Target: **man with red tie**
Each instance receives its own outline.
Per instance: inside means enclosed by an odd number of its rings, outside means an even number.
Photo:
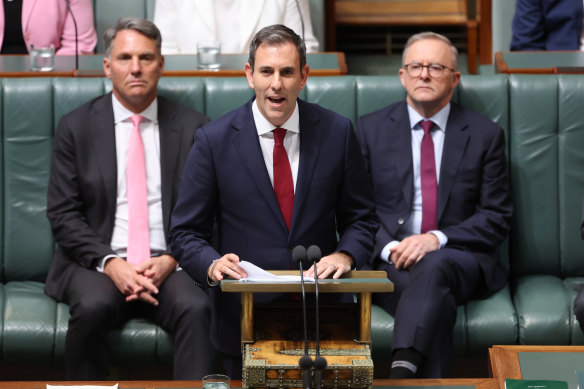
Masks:
[[[103,64],[106,76],[111,79],[113,91],[90,101],[61,118],[55,136],[48,193],[47,214],[58,247],[47,278],[45,291],[49,296],[69,304],[71,316],[66,337],[65,356],[67,378],[77,380],[103,380],[108,376],[109,357],[108,332],[124,323],[128,318],[138,316],[149,318],[171,334],[173,341],[175,379],[199,379],[211,370],[209,332],[210,306],[205,292],[177,267],[177,262],[171,254],[167,242],[171,211],[177,195],[180,176],[197,128],[209,121],[204,115],[157,96],[157,86],[163,70],[160,32],[154,24],[144,19],[125,18],[105,33],[106,53]]]
[[[171,247],[182,268],[198,282],[209,286],[213,309],[211,336],[214,346],[222,353],[226,370],[232,378],[241,378],[240,297],[232,293],[223,293],[214,285],[227,276],[238,278],[247,276],[238,263],[245,259],[267,270],[299,268],[292,260],[291,251],[297,245],[318,245],[324,255],[317,266],[319,277],[338,277],[354,268],[359,268],[370,257],[377,225],[372,197],[358,144],[350,120],[324,108],[297,99],[305,85],[309,71],[304,43],[298,35],[284,25],[273,25],[261,29],[252,40],[248,63],[244,66],[248,81],[256,96],[241,107],[213,121],[199,130],[185,167],[171,226]],[[218,247],[210,246],[215,219],[217,223]],[[269,300],[279,297],[260,294],[253,297]]]
[[[458,305],[476,297],[485,296],[504,287],[507,281],[506,274],[498,260],[497,247],[507,236],[512,211],[503,130],[494,123],[451,102],[452,95],[461,78],[457,68],[457,50],[446,37],[432,33],[420,33],[409,38],[403,53],[403,65],[399,72],[402,84],[406,91],[406,101],[396,103],[359,119],[357,133],[370,177],[380,223],[373,256],[369,264],[373,269],[385,270],[395,286],[395,293],[376,294],[375,300],[395,318],[391,378],[444,377],[449,374],[452,346],[452,335]]]

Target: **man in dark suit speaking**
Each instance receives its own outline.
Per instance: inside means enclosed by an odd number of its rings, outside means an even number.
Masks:
[[[157,96],[157,86],[165,62],[160,52],[161,42],[160,33],[155,25],[144,19],[126,18],[105,33],[107,56],[104,60],[105,75],[112,80],[113,92],[93,100],[61,118],[55,136],[48,194],[47,214],[58,247],[48,275],[45,290],[49,296],[69,304],[71,315],[66,338],[65,355],[67,379],[80,380],[102,380],[106,378],[108,365],[108,331],[119,326],[130,317],[145,316],[160,325],[173,336],[174,379],[199,379],[210,370],[208,333],[210,307],[206,294],[187,274],[177,269],[177,263],[166,246],[171,212],[177,195],[180,176],[197,128],[209,121],[204,115]]]
[[[395,293],[381,294],[374,297],[395,319],[391,378],[442,377],[449,373],[453,331],[457,306],[473,298],[490,294],[504,287],[507,275],[498,260],[497,247],[507,236],[512,211],[503,131],[494,123],[451,102],[452,94],[461,77],[457,69],[457,50],[447,38],[433,33],[420,33],[408,39],[403,55],[403,65],[399,72],[402,84],[407,93],[406,101],[396,103],[359,119],[357,130],[373,189],[380,224],[371,265],[376,269],[385,270],[395,286]]]
[[[299,268],[292,262],[291,251],[297,245],[318,245],[324,255],[318,265],[319,277],[338,276],[360,266],[370,257],[377,225],[372,197],[358,144],[350,120],[324,108],[297,99],[305,84],[309,73],[303,40],[290,29],[280,24],[263,28],[256,34],[250,46],[249,62],[244,67],[250,87],[255,90],[255,97],[241,107],[213,121],[199,130],[185,167],[171,226],[171,247],[182,268],[198,282],[213,285],[226,276],[238,278],[247,276],[239,264],[239,260],[246,260],[268,270]],[[239,321],[240,297],[233,293],[223,293],[217,288],[210,288],[213,309],[211,335],[214,345],[223,355],[226,369],[232,378],[241,377],[241,350]],[[218,248],[210,246],[215,218],[218,232]]]

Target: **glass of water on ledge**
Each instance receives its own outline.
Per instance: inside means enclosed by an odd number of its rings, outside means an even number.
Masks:
[[[48,47],[35,47],[31,44],[29,52],[30,66],[31,71],[41,71],[45,72],[54,70],[54,63],[55,49],[53,45],[51,45]]]
[[[197,43],[197,50],[198,68],[208,70],[218,70],[221,66],[221,43],[217,41],[202,41]]]
[[[230,379],[228,376],[220,374],[213,374],[205,376],[202,380],[204,389],[230,389]]]

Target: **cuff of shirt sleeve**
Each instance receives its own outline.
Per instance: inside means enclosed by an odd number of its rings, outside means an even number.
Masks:
[[[427,232],[430,233],[436,236],[439,241],[440,244],[440,248],[443,248],[447,243],[448,239],[446,235],[445,234],[438,230],[432,230]]]
[[[391,263],[390,258],[391,252],[390,250],[398,244],[399,244],[399,241],[391,241],[383,248],[380,254],[380,258],[384,261],[390,263]]]
[[[114,258],[118,256],[114,255],[110,255],[112,254],[105,256],[98,264],[96,267],[96,269],[97,271],[102,273],[104,272],[105,266],[108,260]]]

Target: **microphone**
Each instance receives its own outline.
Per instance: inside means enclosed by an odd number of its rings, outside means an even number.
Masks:
[[[307,250],[307,255],[309,262],[313,263],[314,268],[315,288],[316,325],[315,355],[314,363],[315,371],[315,386],[317,389],[322,387],[322,371],[327,367],[327,362],[325,358],[320,356],[319,335],[319,295],[318,286],[317,263],[322,257],[321,251],[319,247],[315,245],[311,245]]]
[[[73,12],[70,5],[70,0],[65,0],[68,11],[70,14],[72,18],[74,26],[75,36],[75,70],[77,71],[79,68],[79,62],[78,41],[78,30],[76,20]]]
[[[306,302],[304,281],[303,272],[303,261],[307,259],[307,251],[303,246],[299,245],[292,250],[292,257],[294,261],[299,263],[300,271],[302,295],[303,313],[304,339],[305,350],[304,354],[299,361],[299,366],[302,370],[303,378],[303,389],[311,389],[311,373],[313,362],[309,355],[308,348],[307,314],[306,313]]]

